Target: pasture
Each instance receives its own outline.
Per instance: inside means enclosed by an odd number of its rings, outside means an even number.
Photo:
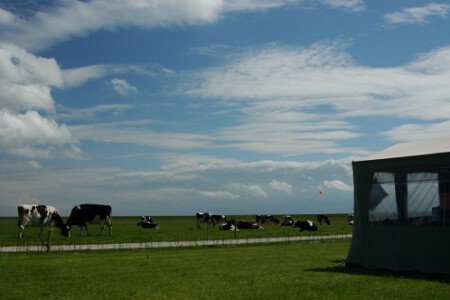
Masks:
[[[401,274],[383,271],[372,271],[342,267],[351,241],[317,243],[290,243],[263,245],[224,247],[106,251],[62,252],[38,253],[0,253],[0,280],[2,284],[2,299],[197,299],[362,299],[448,299],[450,288],[448,277],[440,275]]]
[[[154,249],[133,250],[52,252],[0,253],[0,280],[2,284],[2,299],[143,299],[220,299],[224,298],[243,299],[290,299],[307,298],[334,299],[342,297],[347,299],[374,298],[421,299],[426,298],[447,299],[450,292],[450,277],[442,275],[430,275],[367,270],[342,267],[350,245],[350,240],[325,242],[297,242],[236,246]],[[51,244],[139,243],[157,241],[191,241],[219,239],[244,239],[306,235],[330,235],[351,233],[352,227],[347,224],[346,215],[329,215],[332,225],[319,225],[318,232],[301,232],[296,228],[266,224],[263,230],[242,230],[237,232],[223,231],[203,225],[201,230],[197,230],[194,216],[174,217],[154,217],[154,221],[161,226],[156,230],[144,229],[136,225],[140,217],[113,217],[113,236],[109,237],[106,231],[98,237],[99,225],[89,225],[90,236],[79,236],[79,228],[73,228],[73,237],[64,239],[54,228]],[[18,240],[17,218],[0,218],[0,246],[17,245],[36,245],[42,242],[38,237],[38,228],[26,227],[23,240]],[[253,220],[254,216],[231,216],[236,219]],[[315,216],[293,216],[297,219],[310,219],[315,220]]]

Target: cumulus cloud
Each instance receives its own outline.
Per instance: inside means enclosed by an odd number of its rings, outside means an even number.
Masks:
[[[330,181],[326,180],[323,182],[323,186],[329,189],[334,189],[344,191],[352,191],[353,189],[353,187],[339,180],[335,179]]]
[[[398,12],[395,12],[384,15],[384,20],[387,25],[413,24],[420,24],[427,23],[431,17],[436,17],[447,18],[448,14],[450,10],[450,4],[438,3],[431,3],[421,7],[406,8]]]
[[[36,56],[10,43],[0,43],[0,104],[2,109],[15,112],[25,109],[42,109],[48,111],[53,111],[54,102],[50,92],[52,87],[60,87],[63,85],[62,72],[54,59],[49,59]]]
[[[15,16],[11,13],[1,8],[0,9],[0,24],[9,24],[11,23],[15,20]]]
[[[269,195],[267,193],[260,185],[256,184],[233,183],[232,183],[228,184],[228,188],[234,191],[238,194],[244,195],[247,197],[252,196],[250,197],[265,198]]]
[[[117,78],[115,78],[110,80],[110,83],[113,89],[118,93],[123,96],[126,96],[130,94],[137,93],[137,88],[129,84],[126,80]]]
[[[23,114],[13,114],[5,110],[0,110],[0,151],[19,156],[31,158],[48,158],[56,156],[63,156],[76,158],[80,156],[80,150],[78,146],[78,140],[74,138],[68,129],[65,125],[59,125],[54,121],[44,118],[34,111],[28,111]]]
[[[293,189],[292,185],[291,185],[286,182],[282,181],[272,180],[269,184],[270,187],[275,190],[282,191],[288,194],[292,195],[293,193]]]
[[[80,150],[77,139],[73,137],[67,126],[58,124],[51,118],[41,115],[38,111],[50,114],[54,112],[54,101],[51,94],[51,89],[63,86],[62,72],[54,59],[38,57],[12,44],[0,42],[0,152],[31,158],[45,158],[57,156],[72,157],[80,157]]]

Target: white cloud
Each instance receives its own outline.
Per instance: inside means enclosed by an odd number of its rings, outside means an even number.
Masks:
[[[334,189],[344,191],[352,191],[353,189],[353,187],[339,180],[336,179],[331,181],[325,180],[322,185],[328,189]]]
[[[97,115],[103,113],[110,113],[114,115],[120,114],[124,112],[135,108],[135,106],[128,104],[104,104],[98,105],[92,107],[73,109],[66,108],[62,108],[58,109],[58,114],[55,116],[58,120],[73,119],[79,120],[84,119],[89,119],[93,118]]]
[[[34,111],[28,111],[24,114],[13,114],[5,110],[0,110],[0,152],[31,158],[47,158],[56,156],[60,156],[76,158],[80,158],[80,150],[78,146],[78,140],[73,136],[65,125],[59,125],[54,121],[44,118]]]
[[[87,2],[81,1],[67,1],[59,3],[59,6],[49,10],[40,12],[28,19],[18,19],[14,22],[10,21],[10,31],[2,35],[4,39],[9,40],[27,49],[44,49],[56,43],[76,37],[81,37],[105,28],[111,30],[122,27],[132,26],[146,28],[186,25],[191,25],[214,22],[221,18],[224,14],[241,11],[252,11],[292,4],[290,0],[271,0],[259,1],[249,0],[245,1],[205,0],[170,0],[162,1],[142,0],[138,1],[116,0],[100,0]],[[4,19],[11,19],[8,13],[4,12]]]
[[[227,187],[232,190],[236,193],[244,196],[241,197],[248,197],[265,198],[268,196],[266,191],[259,185],[255,184],[234,183],[230,183]]]
[[[52,112],[54,103],[50,91],[52,87],[61,87],[63,83],[61,70],[54,59],[49,59],[35,56],[12,44],[4,43],[0,43],[0,108],[10,110],[8,111],[17,112],[26,109],[41,109]]]
[[[272,180],[269,184],[269,186],[273,189],[284,192],[291,195],[293,194],[293,189],[292,185],[291,185],[286,182],[282,181]]]
[[[435,17],[447,18],[447,16],[450,10],[450,4],[438,3],[431,3],[421,7],[406,8],[401,11],[391,13],[384,15],[384,20],[388,25],[409,24],[420,24],[428,22],[430,18]]]
[[[137,93],[137,88],[129,84],[126,80],[117,78],[115,78],[110,80],[110,83],[114,90],[118,93],[123,96],[126,96],[130,94]]]
[[[67,157],[80,158],[81,154],[77,139],[72,135],[67,126],[58,124],[54,120],[44,115],[54,113],[54,102],[50,89],[63,86],[62,72],[54,59],[38,57],[14,45],[6,43],[0,43],[0,153],[7,153],[13,155],[31,158]],[[42,110],[43,114],[37,112]]]
[[[9,12],[1,8],[0,9],[0,24],[8,24],[12,23],[15,19],[15,16]]]
[[[309,153],[349,153],[359,156],[363,151],[357,148],[344,148],[339,145],[341,141],[360,137],[354,118],[365,117],[393,117],[397,119],[438,120],[446,120],[450,114],[449,98],[450,88],[448,81],[450,74],[450,47],[444,47],[422,55],[416,60],[402,66],[391,68],[374,68],[358,65],[346,51],[348,45],[344,42],[338,41],[333,43],[317,43],[307,47],[289,47],[278,45],[268,45],[264,48],[247,50],[237,54],[233,52],[221,66],[183,75],[188,78],[180,89],[192,97],[207,99],[215,99],[222,104],[229,104],[240,117],[236,125],[218,130],[218,136],[222,141],[227,141],[226,146],[242,150],[290,155]]]
[[[239,199],[240,197],[241,196],[237,195],[231,193],[227,191],[213,191],[215,192],[207,191],[199,191],[199,194],[203,196],[203,197],[212,198],[232,199]]]
[[[212,146],[210,137],[201,134],[189,133],[164,132],[152,130],[151,126],[153,122],[148,120],[136,121],[115,122],[105,123],[99,123],[80,125],[70,126],[70,130],[80,139],[102,142],[125,144],[133,144],[149,146],[160,148],[177,149],[187,149],[208,148]]]
[[[342,9],[355,12],[360,12],[364,10],[365,8],[365,4],[363,0],[321,0],[319,1],[333,8]]]

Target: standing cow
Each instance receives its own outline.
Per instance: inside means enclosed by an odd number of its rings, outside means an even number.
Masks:
[[[99,235],[101,235],[105,225],[109,227],[109,236],[113,235],[112,234],[112,219],[111,212],[112,210],[110,205],[92,204],[81,204],[73,208],[66,224],[70,232],[71,227],[75,225],[80,227],[80,235],[82,235],[84,228],[88,235],[87,223],[94,224],[100,224],[100,231]]]
[[[56,208],[52,206],[42,205],[32,205],[24,204],[18,206],[18,218],[19,238],[23,238],[23,231],[26,226],[40,226],[40,230],[39,237],[42,237],[44,228],[46,225],[50,227],[55,226],[59,228],[61,235],[65,236],[69,236],[69,231],[67,227],[64,223],[59,213]]]
[[[327,215],[322,214],[318,214],[317,216],[317,220],[320,225],[323,225],[321,224],[326,223],[328,225],[330,225],[331,224],[329,219]]]
[[[197,229],[201,229],[201,223],[207,223],[207,227],[208,225],[212,225],[212,214],[208,212],[197,212],[196,215],[196,221]]]

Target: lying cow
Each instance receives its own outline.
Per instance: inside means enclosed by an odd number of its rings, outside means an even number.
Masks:
[[[312,222],[314,221],[306,220],[304,221],[296,221],[293,226],[293,227],[297,227],[299,228],[301,232],[306,231],[317,231],[318,229],[318,227]]]
[[[237,224],[237,229],[262,229],[264,228],[256,223],[256,222],[240,221]]]
[[[69,236],[69,231],[56,208],[52,206],[42,205],[31,205],[26,204],[18,206],[18,218],[19,238],[23,238],[23,232],[26,226],[40,226],[40,230],[39,237],[42,238],[43,234],[44,226],[50,226],[48,227],[57,226],[60,230],[60,234],[64,236]]]
[[[146,217],[142,216],[140,222],[137,223],[137,225],[143,227],[141,228],[150,229],[158,229],[159,227],[159,225],[153,222],[153,221],[152,217]]]
[[[94,224],[100,224],[100,231],[99,235],[101,235],[103,231],[105,225],[108,226],[110,237],[112,234],[112,219],[111,212],[112,210],[110,205],[92,204],[81,204],[73,208],[66,224],[70,232],[71,227],[75,225],[80,227],[80,235],[82,235],[84,228],[88,235],[87,223]]]
[[[284,216],[284,220],[281,224],[281,226],[293,226],[293,225],[295,221],[294,220],[291,216],[287,215],[288,216]]]
[[[231,219],[233,220],[226,220],[221,223],[219,227],[220,230],[228,230],[232,231],[237,230],[237,229],[236,225],[235,220]]]

